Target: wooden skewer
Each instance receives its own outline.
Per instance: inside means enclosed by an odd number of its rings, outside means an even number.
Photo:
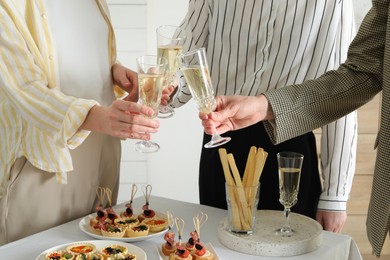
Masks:
[[[182,236],[184,228],[184,220],[180,218],[177,218],[176,216],[175,221],[178,233],[178,245],[181,245],[182,243]]]
[[[99,186],[96,191],[97,196],[100,204],[99,206],[104,207],[103,202],[104,204],[104,198],[106,195],[105,196],[106,192],[106,189],[102,187]]]

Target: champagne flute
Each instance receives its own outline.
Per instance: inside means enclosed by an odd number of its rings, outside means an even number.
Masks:
[[[293,152],[279,152],[277,155],[278,166],[279,184],[279,190],[280,196],[279,201],[284,207],[285,225],[284,223],[283,227],[277,230],[276,234],[287,237],[291,237],[296,232],[291,228],[289,216],[291,207],[295,205],[298,199],[297,196],[298,196],[300,179],[301,169],[303,162],[304,157],[302,154]]]
[[[180,28],[176,26],[170,25],[165,25],[158,27],[156,31],[157,35],[157,55],[160,57],[165,57],[168,61],[168,67],[167,71],[166,80],[164,84],[164,89],[171,85],[175,86],[175,76],[177,71],[179,70],[177,58],[176,58],[178,54],[182,53],[183,46],[185,38]],[[169,102],[168,105],[160,105],[158,117],[161,118],[168,118],[174,116],[174,111]],[[175,95],[179,94],[177,88],[175,91]],[[171,96],[171,100],[175,99]]]
[[[207,63],[206,54],[205,48],[200,48],[195,50],[180,54],[178,57],[180,63],[181,69],[189,87],[192,96],[198,104],[198,108],[201,113],[208,114],[212,112],[215,108],[216,102],[214,95],[214,91]],[[223,137],[217,134],[216,129],[214,124],[214,132],[212,136],[211,141],[204,145],[205,148],[211,148],[219,146],[224,144],[230,141],[232,139],[229,137]]]
[[[160,104],[163,86],[163,83],[165,79],[165,75],[168,64],[167,59],[153,55],[145,55],[139,57],[136,59],[137,63],[138,80],[139,90],[139,98],[138,102],[143,105],[145,105],[153,109],[154,112],[151,118],[155,118],[158,113],[158,108]],[[158,151],[160,147],[157,143],[148,140],[146,141],[138,141],[135,145],[135,150],[139,152],[146,153],[150,153]]]

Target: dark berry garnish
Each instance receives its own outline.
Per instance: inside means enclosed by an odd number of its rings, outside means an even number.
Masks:
[[[126,208],[126,212],[128,215],[132,215],[133,214],[133,210],[130,208]]]
[[[122,250],[117,248],[107,247],[106,249],[109,254],[117,254],[122,253]]]
[[[195,247],[197,250],[202,250],[203,248],[204,247],[200,244],[196,244]]]
[[[101,210],[100,210],[97,212],[97,216],[101,218],[104,217],[105,213]]]
[[[148,226],[144,225],[141,225],[137,226],[133,228],[134,230],[143,231],[148,230]]]

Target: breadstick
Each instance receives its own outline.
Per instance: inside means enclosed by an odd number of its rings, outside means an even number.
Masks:
[[[252,216],[251,212],[248,212],[247,206],[247,202],[244,191],[240,175],[236,165],[235,162],[234,158],[232,154],[228,154],[228,161],[233,174],[237,189],[236,188],[237,193],[236,195],[238,200],[240,203],[240,209],[242,212],[243,218],[241,219],[241,223],[244,229],[249,229],[251,228],[250,224],[251,222]]]
[[[249,154],[247,160],[246,166],[243,177],[243,186],[245,187],[249,185],[253,179],[253,176],[255,164],[254,165],[257,150],[255,146],[252,146],[250,149]]]
[[[230,188],[230,187],[234,187],[235,184],[231,175],[228,163],[227,154],[226,149],[222,148],[218,149],[223,169],[227,186],[227,192],[231,205],[232,220],[232,224],[235,229],[240,230],[241,226],[239,212],[234,192]]]
[[[260,180],[261,174],[263,170],[268,153],[263,150],[262,148],[258,148],[256,159],[255,173],[253,177],[252,186],[254,186],[258,184]]]
[[[256,156],[257,150],[258,149],[254,146],[253,145],[250,149],[248,157],[246,166],[243,177],[243,186],[246,187],[251,186],[254,177]],[[245,189],[245,193],[247,201],[249,202],[251,200],[249,199],[251,194],[249,189]]]
[[[234,182],[231,175],[229,168],[228,162],[226,149],[222,148],[218,149],[219,153],[223,169],[225,177],[225,180],[228,185],[234,185]]]
[[[255,161],[255,168],[253,177],[252,182],[252,187],[254,187],[258,185],[260,181],[261,174],[264,167],[264,166],[268,153],[263,150],[262,148],[258,148]],[[249,204],[252,204],[255,199],[257,189],[251,189],[249,196]]]

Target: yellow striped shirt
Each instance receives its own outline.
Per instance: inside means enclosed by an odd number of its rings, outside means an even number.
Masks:
[[[8,183],[11,168],[17,158],[24,155],[31,164],[40,169],[49,172],[56,173],[59,181],[66,184],[66,172],[73,170],[72,161],[69,150],[75,148],[83,142],[88,135],[89,131],[78,130],[85,119],[91,107],[98,103],[93,100],[82,99],[64,95],[58,87],[57,70],[54,59],[52,39],[43,4],[41,0],[16,1],[12,0],[0,0],[0,7],[0,112],[0,150],[0,200]],[[109,26],[109,50],[110,64],[114,64],[116,57],[116,51],[114,33],[110,20],[108,6],[104,0],[95,0],[102,14]]]

